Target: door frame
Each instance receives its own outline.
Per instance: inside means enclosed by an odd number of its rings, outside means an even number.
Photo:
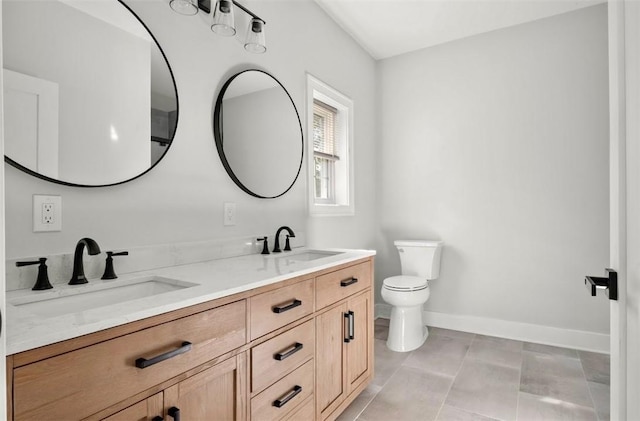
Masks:
[[[6,326],[5,279],[5,266],[6,262],[5,257],[5,210],[4,165],[0,165],[0,314],[3,318],[0,322],[0,361],[6,361]],[[4,156],[4,141],[3,100],[3,85],[2,72],[0,72],[0,155]],[[0,383],[0,417],[4,416],[7,412],[7,402],[6,381],[2,380]],[[0,379],[6,379],[6,364],[2,363],[0,366]],[[0,0],[0,46],[2,46],[2,3]],[[2,56],[0,53],[0,69],[3,68]]]
[[[610,300],[610,356],[611,368],[610,397],[610,418],[616,420],[626,419],[626,221],[626,165],[625,161],[626,143],[625,135],[626,127],[625,63],[624,6],[624,1],[608,0],[609,83],[610,133],[609,151],[610,169],[610,266],[618,271],[618,301]]]
[[[610,416],[611,420],[640,419],[640,401],[636,398],[640,392],[640,340],[640,219],[640,139],[640,30],[640,1],[608,0],[610,109],[610,264],[618,273],[619,300],[610,303],[611,325],[610,335],[611,347],[611,389]]]

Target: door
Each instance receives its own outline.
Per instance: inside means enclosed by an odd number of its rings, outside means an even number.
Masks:
[[[346,397],[345,368],[345,360],[343,353],[345,341],[346,325],[348,321],[346,304],[342,304],[327,311],[316,317],[316,393],[317,419],[321,420],[331,413]]]
[[[58,84],[3,68],[4,117],[5,119],[4,136],[7,140],[6,154],[14,160],[29,169],[53,178],[58,178]]]
[[[353,334],[350,338],[350,342],[346,345],[346,354],[347,390],[348,395],[363,382],[367,377],[372,366],[372,359],[373,353],[370,346],[374,341],[370,340],[372,333],[372,319],[371,294],[368,290],[367,292],[350,299],[348,302],[348,313],[351,325],[349,327]]]
[[[248,392],[246,378],[246,352],[235,357],[230,358],[171,387],[164,390],[165,406],[167,413],[166,420],[198,421],[202,420],[231,421],[237,420],[241,421],[246,419],[247,397]]]
[[[161,418],[163,413],[163,393],[160,392],[109,417],[104,419],[103,421],[150,421]]]
[[[640,402],[637,398],[640,394],[640,289],[640,51],[640,3],[635,1],[620,1],[610,0],[608,4],[609,26],[610,120],[610,219],[611,250],[610,263],[613,268],[618,270],[618,301],[611,301],[611,411],[611,420],[640,419]]]

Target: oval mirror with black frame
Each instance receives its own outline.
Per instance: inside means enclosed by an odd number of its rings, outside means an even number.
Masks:
[[[301,169],[303,156],[303,135],[300,117],[291,97],[285,88],[275,77],[261,70],[249,69],[232,76],[223,86],[216,102],[214,114],[214,132],[217,149],[225,169],[234,182],[246,193],[259,198],[275,198],[283,195],[291,189],[298,177]]]
[[[57,0],[39,1],[3,0],[2,24],[3,36],[5,155],[6,162],[34,176],[60,184],[84,187],[94,187],[120,184],[136,178],[149,171],[165,156],[173,140],[178,118],[178,96],[173,75],[163,51],[147,27],[133,11],[120,0],[98,1],[79,1]]]

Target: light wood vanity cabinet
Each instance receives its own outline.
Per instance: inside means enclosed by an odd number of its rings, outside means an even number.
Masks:
[[[333,419],[364,389],[373,376],[373,299],[371,287],[371,276],[372,268],[370,263],[363,263],[356,266],[346,268],[317,278],[323,285],[324,294],[316,296],[318,304],[327,306],[326,310],[320,310],[316,318],[316,416],[317,420]],[[353,291],[355,295],[348,295],[348,291]],[[349,290],[357,284],[353,280],[357,280],[358,286]],[[332,303],[327,297],[337,301]]]
[[[6,357],[8,368],[9,420],[76,419],[116,421],[144,421],[175,420],[177,409],[181,420],[316,420],[334,419],[366,386],[373,377],[373,297],[372,286],[373,257],[356,261],[238,294]]]

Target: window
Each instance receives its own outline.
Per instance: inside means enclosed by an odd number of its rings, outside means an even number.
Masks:
[[[352,146],[353,104],[350,99],[311,76],[308,76],[307,87],[308,132],[312,138],[309,147],[309,155],[310,181],[309,190],[310,214],[315,215],[354,215],[353,192],[353,150]]]
[[[314,100],[313,105],[313,141],[314,175],[314,199],[316,203],[330,204],[335,203],[335,161],[339,160],[339,156],[337,150],[335,131],[335,122],[337,114],[336,109],[318,100]]]

